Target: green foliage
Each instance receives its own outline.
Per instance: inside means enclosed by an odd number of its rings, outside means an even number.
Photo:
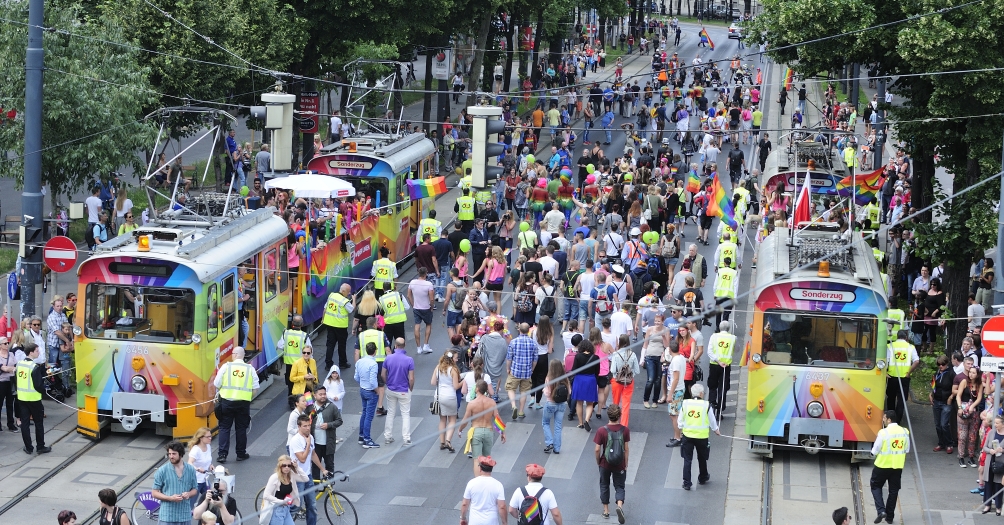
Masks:
[[[76,7],[50,2],[45,14],[45,24],[71,31],[75,36],[50,32],[44,35],[45,62],[44,85],[42,175],[52,197],[77,191],[94,178],[136,162],[135,151],[152,140],[152,124],[139,119],[143,108],[156,102],[148,82],[149,70],[139,64],[137,51],[93,40],[125,41],[122,32],[116,25],[99,20],[80,21]],[[8,107],[24,109],[25,73],[24,69],[27,40],[27,26],[8,24],[0,35],[0,77],[6,80],[0,84],[0,100]],[[20,118],[0,127],[0,149],[17,153],[17,158],[0,162],[0,176],[20,181],[23,175],[24,120]],[[27,22],[27,1],[0,2],[0,17]]]

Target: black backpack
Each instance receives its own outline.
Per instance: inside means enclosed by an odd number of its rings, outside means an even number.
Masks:
[[[554,389],[552,394],[552,398],[553,402],[559,404],[567,402],[569,396],[569,392],[568,385],[566,380],[562,380],[557,383]]]
[[[556,288],[553,284],[551,293],[545,296],[540,305],[539,312],[540,316],[547,316],[553,319],[556,309],[556,304],[554,298],[554,293],[556,292]]]
[[[623,465],[625,448],[624,445],[624,432],[623,428],[616,431],[612,430],[607,426],[608,433],[606,443],[603,452],[603,456],[610,469],[618,469]]]
[[[541,525],[545,522],[547,509],[543,508],[540,502],[540,498],[547,489],[543,487],[533,496],[529,495],[525,487],[521,487],[521,491],[523,495],[523,500],[520,506],[517,523],[521,525]]]

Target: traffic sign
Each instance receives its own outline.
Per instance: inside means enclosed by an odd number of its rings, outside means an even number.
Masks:
[[[993,316],[984,325],[982,330],[981,337],[983,345],[987,352],[993,356],[1000,357],[1004,357],[1004,316]]]
[[[1004,371],[1004,358],[997,357],[985,356],[980,361],[980,366],[981,370],[989,372],[998,373]]]
[[[45,244],[43,252],[43,259],[47,267],[56,272],[66,272],[72,270],[77,258],[77,251],[75,243],[69,238],[65,236],[57,236],[52,238]]]

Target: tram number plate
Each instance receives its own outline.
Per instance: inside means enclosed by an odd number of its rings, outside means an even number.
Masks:
[[[981,368],[986,371],[999,372],[1004,371],[1004,358],[999,357],[985,356],[980,361]]]

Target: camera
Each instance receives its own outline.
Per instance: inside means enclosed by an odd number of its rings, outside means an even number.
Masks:
[[[209,496],[212,500],[221,501],[222,495],[219,482],[215,481],[213,484],[213,489],[209,492]]]

